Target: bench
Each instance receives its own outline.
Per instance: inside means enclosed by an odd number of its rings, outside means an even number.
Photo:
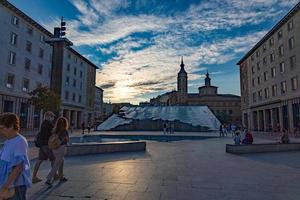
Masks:
[[[227,153],[238,154],[257,153],[272,152],[276,152],[295,151],[299,151],[300,149],[300,143],[291,143],[287,144],[275,143],[259,143],[261,144],[242,145],[226,144],[226,151]]]
[[[105,153],[124,152],[128,152],[145,151],[146,149],[146,142],[140,141],[127,141],[125,142],[117,142],[97,143],[77,143],[70,145],[67,146],[67,155],[65,156],[77,156],[94,154]]]

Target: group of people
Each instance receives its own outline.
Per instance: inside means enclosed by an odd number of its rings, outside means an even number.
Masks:
[[[228,135],[229,134],[231,134],[232,138],[233,137],[236,130],[237,130],[237,126],[234,124],[221,124],[219,128],[219,131],[220,137],[224,137]]]
[[[166,121],[163,125],[163,130],[164,134],[170,133],[168,134],[174,134],[174,131],[175,127],[173,126],[175,126],[174,122],[170,122],[166,123]]]
[[[253,136],[251,132],[246,129],[243,130],[243,134],[239,129],[235,132],[234,139],[233,137],[234,142],[236,145],[245,144],[253,144]],[[244,135],[242,140],[242,134]]]
[[[39,150],[38,158],[35,164],[32,178],[31,179],[30,164],[28,156],[28,144],[26,138],[20,134],[20,121],[18,116],[13,113],[4,113],[0,115],[0,135],[6,139],[0,153],[0,200],[8,199],[13,200],[25,200],[27,188],[31,186],[32,183],[36,183],[43,180],[37,176],[39,168],[43,161],[48,160],[50,161],[52,167],[46,178],[45,184],[50,187],[52,186],[52,182],[56,180],[63,182],[67,181],[63,174],[64,157],[66,153],[66,146],[69,141],[68,124],[68,120],[63,117],[58,117],[55,121],[55,115],[51,112],[46,112],[39,132],[36,137],[35,143]],[[55,149],[53,146],[55,141]]]

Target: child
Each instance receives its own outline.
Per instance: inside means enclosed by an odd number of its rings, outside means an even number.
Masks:
[[[238,132],[237,130],[234,137],[234,141],[235,145],[240,145],[241,141],[241,138],[239,130]]]
[[[0,115],[0,134],[6,138],[4,145],[0,152],[0,199],[9,199],[26,200],[26,193],[27,189],[31,184],[30,169],[30,165],[27,153],[28,149],[28,144],[26,140],[23,136],[19,134],[19,118],[16,114],[10,113],[5,113]]]

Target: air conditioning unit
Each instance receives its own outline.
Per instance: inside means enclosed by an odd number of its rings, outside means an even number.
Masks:
[[[8,83],[6,85],[7,88],[12,88],[13,87],[12,84]]]

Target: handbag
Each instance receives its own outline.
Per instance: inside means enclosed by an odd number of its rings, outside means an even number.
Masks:
[[[52,134],[49,139],[48,142],[48,147],[51,149],[58,149],[60,147],[61,143],[61,142],[58,135],[56,134]]]
[[[10,188],[6,190],[5,189],[5,193],[4,196],[0,196],[0,200],[6,200],[12,198],[15,194],[15,189],[14,188]]]

